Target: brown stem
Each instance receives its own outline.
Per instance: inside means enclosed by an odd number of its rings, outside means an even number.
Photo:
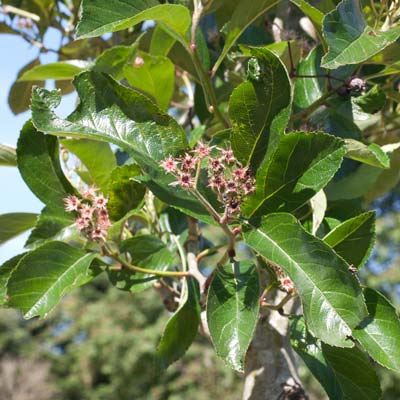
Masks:
[[[206,277],[202,275],[198,267],[198,262],[197,255],[199,251],[199,239],[200,233],[197,219],[192,217],[188,217],[188,237],[185,244],[187,252],[187,259],[188,269],[191,274],[199,283],[202,290],[206,280]]]

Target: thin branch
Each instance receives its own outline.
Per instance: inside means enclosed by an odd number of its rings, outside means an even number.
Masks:
[[[187,256],[188,269],[191,274],[196,278],[199,283],[201,288],[203,288],[206,280],[206,277],[202,275],[198,267],[198,262],[197,255],[199,251],[199,228],[197,219],[188,216],[188,237],[186,242]]]
[[[276,305],[268,303],[263,301],[261,302],[261,306],[264,307],[269,308],[269,309],[278,311],[281,310],[286,303],[293,298],[297,296],[297,294],[292,292],[290,292],[277,304]]]

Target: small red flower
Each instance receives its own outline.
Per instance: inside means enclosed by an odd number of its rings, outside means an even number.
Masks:
[[[169,157],[164,160],[161,161],[160,164],[163,169],[168,173],[172,173],[176,171],[177,169],[177,163],[174,158],[170,155]]]
[[[100,195],[94,197],[93,204],[96,208],[100,209],[105,208],[108,201],[104,196],[100,194]]]
[[[221,192],[224,187],[225,183],[225,181],[223,177],[219,175],[214,175],[209,179],[209,183],[208,186]]]
[[[82,205],[79,211],[81,217],[84,218],[91,219],[93,215],[94,209],[95,208],[93,208],[87,204],[82,204]]]
[[[194,181],[191,175],[183,172],[179,174],[178,177],[177,181],[171,183],[168,185],[175,186],[180,186],[187,190],[193,187],[194,185]]]
[[[65,209],[67,212],[78,211],[79,208],[81,204],[79,199],[74,195],[68,195],[67,198],[64,199]]]
[[[248,175],[248,168],[246,167],[242,167],[234,170],[233,169],[232,176],[235,180],[242,181],[246,179]]]
[[[195,157],[187,153],[181,158],[181,166],[182,170],[186,171],[190,171],[195,169],[197,164],[197,157]]]
[[[222,159],[226,164],[230,164],[238,162],[237,161],[236,157],[235,157],[233,152],[232,149],[222,149],[221,153],[222,155]]]
[[[200,141],[199,141],[196,146],[196,147],[193,151],[197,156],[197,157],[201,159],[206,157],[210,155],[212,148],[216,146],[210,146]]]
[[[90,220],[91,219],[87,218],[80,217],[76,219],[75,224],[78,229],[79,230],[81,231],[87,229],[90,225]]]

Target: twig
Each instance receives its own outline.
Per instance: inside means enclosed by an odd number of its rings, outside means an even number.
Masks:
[[[277,311],[281,310],[286,303],[297,295],[297,294],[292,292],[290,293],[289,293],[277,304],[276,305],[261,301],[261,306],[268,308],[272,310],[276,310]]]
[[[188,269],[192,276],[196,278],[199,283],[201,288],[203,289],[206,279],[199,270],[198,265],[197,255],[199,251],[199,230],[198,221],[194,218],[188,216],[188,237],[186,243],[187,255],[187,259]]]

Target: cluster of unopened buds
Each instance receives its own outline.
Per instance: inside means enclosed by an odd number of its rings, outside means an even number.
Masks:
[[[101,194],[97,194],[97,189],[93,187],[89,187],[83,191],[81,199],[74,195],[69,195],[64,199],[65,209],[68,212],[74,212],[76,216],[75,224],[79,231],[86,236],[89,240],[98,241],[105,241],[108,229],[111,225],[107,208],[107,204],[108,200]]]
[[[280,289],[288,293],[295,293],[298,291],[297,290],[293,282],[289,277],[285,275],[284,271],[278,266],[274,264],[269,264],[273,271],[274,271],[278,281]]]
[[[224,205],[226,217],[230,219],[235,215],[240,213],[240,206],[245,196],[252,194],[255,190],[255,180],[251,172],[247,167],[243,167],[234,155],[232,149],[222,149],[199,142],[194,150],[174,159],[171,155],[160,163],[163,169],[168,173],[174,174],[177,180],[171,183],[172,186],[179,186],[189,191],[196,189],[196,181],[202,167],[207,168],[208,186],[212,188],[216,193],[219,201]]]

